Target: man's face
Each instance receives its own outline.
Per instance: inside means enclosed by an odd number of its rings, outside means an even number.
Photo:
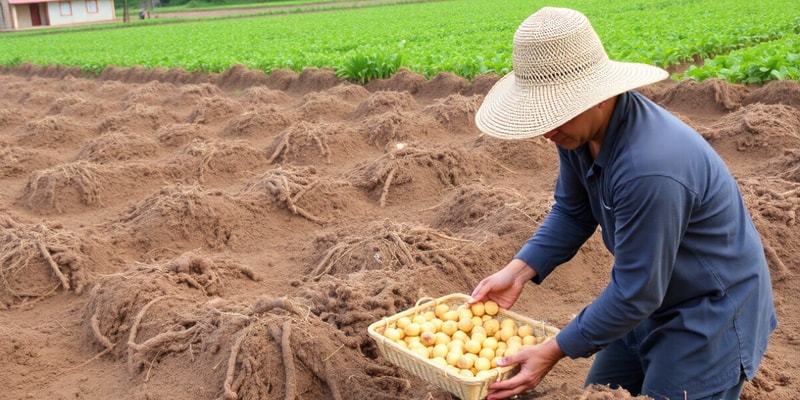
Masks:
[[[564,124],[553,130],[544,134],[545,137],[564,149],[573,150],[591,141],[600,140],[603,138],[598,138],[598,123],[600,115],[598,107],[595,106],[578,115]]]

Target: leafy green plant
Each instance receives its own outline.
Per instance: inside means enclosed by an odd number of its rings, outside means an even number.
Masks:
[[[289,68],[298,72],[310,66],[334,68],[342,78],[363,82],[393,74],[402,65],[429,78],[444,71],[467,77],[492,72],[503,75],[512,69],[512,38],[519,23],[541,6],[554,5],[541,0],[471,0],[456,2],[427,2],[332,10],[328,12],[291,14],[220,20],[191,20],[191,24],[153,18],[136,24],[111,24],[102,30],[98,27],[47,29],[5,33],[0,41],[0,65],[17,65],[23,62],[77,66],[89,71],[98,71],[104,65],[170,68],[180,67],[190,71],[221,72],[236,64],[269,72],[278,68]],[[708,58],[706,65],[714,65],[713,58],[748,48],[777,46],[783,37],[800,32],[800,2],[793,0],[775,0],[769,3],[734,0],[681,0],[667,1],[621,0],[610,2],[591,0],[572,0],[569,6],[583,11],[590,19],[611,58],[615,60],[641,62],[665,67]],[[693,78],[722,74],[730,79],[763,79],[794,76],[794,62],[787,56],[784,64],[769,65],[769,56],[759,56],[757,61],[744,60],[704,72],[692,70]],[[779,50],[788,55],[798,52],[784,46]],[[757,67],[742,67],[743,62]]]
[[[774,80],[782,80],[787,79],[800,80],[800,35],[794,34],[788,34],[781,39],[756,46],[739,49],[725,55],[719,55],[706,61],[702,67],[692,66],[682,76],[698,81],[702,81],[710,78],[721,78],[733,83],[759,84]]]
[[[348,79],[362,84],[374,79],[380,79],[387,78],[395,74],[402,64],[402,58],[398,53],[390,54],[386,54],[375,52],[368,54],[364,54],[357,52],[352,52],[346,57],[342,66],[338,69],[336,73],[338,77]]]

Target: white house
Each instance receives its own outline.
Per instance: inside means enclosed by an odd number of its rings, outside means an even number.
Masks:
[[[0,30],[15,30],[38,27],[53,26],[62,26],[89,23],[106,22],[115,21],[115,10],[113,0],[0,0]]]

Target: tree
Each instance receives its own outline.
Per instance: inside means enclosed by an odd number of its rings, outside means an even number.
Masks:
[[[130,22],[130,17],[128,4],[128,0],[123,0],[123,22],[126,23]]]

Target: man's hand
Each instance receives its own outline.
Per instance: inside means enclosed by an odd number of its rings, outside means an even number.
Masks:
[[[510,262],[504,268],[482,280],[475,288],[471,295],[470,304],[480,301],[493,300],[502,308],[509,309],[517,300],[526,282],[535,277],[536,271],[521,260],[515,259]]]
[[[539,384],[546,375],[565,354],[560,348],[555,340],[552,339],[543,344],[524,348],[519,352],[513,355],[505,357],[497,364],[501,366],[520,364],[520,371],[512,377],[506,380],[494,383],[490,386],[490,390],[487,400],[505,399],[533,389],[539,385]]]

